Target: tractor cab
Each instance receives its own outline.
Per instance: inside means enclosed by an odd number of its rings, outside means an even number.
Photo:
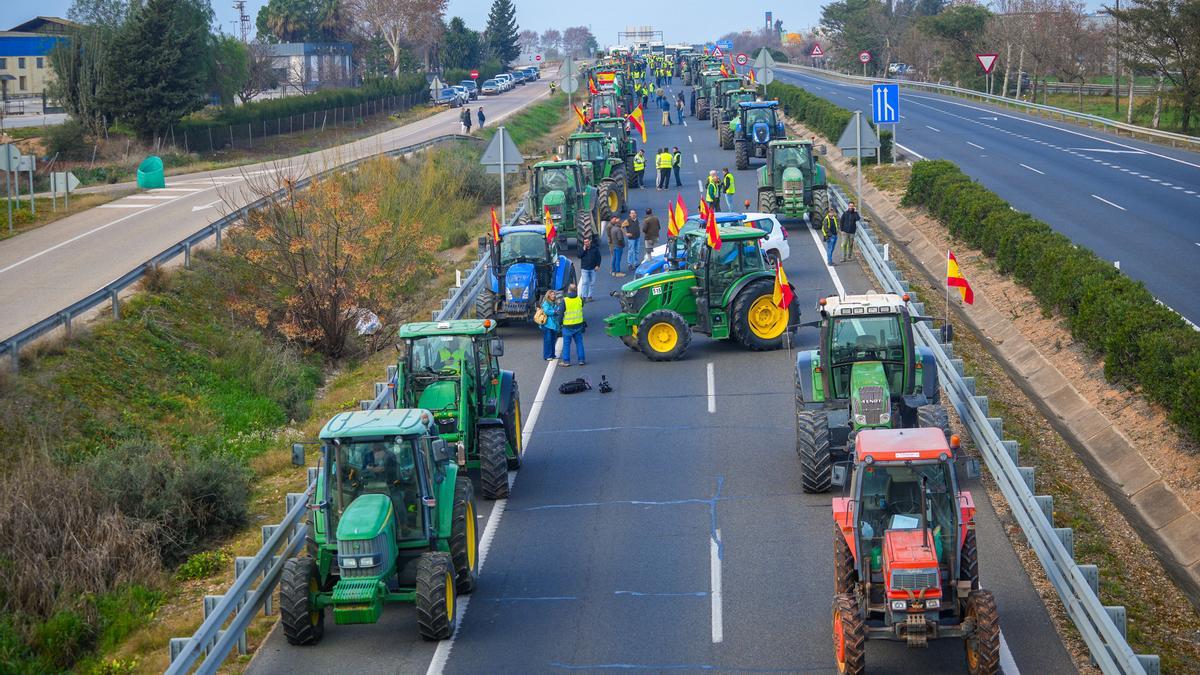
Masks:
[[[608,161],[617,155],[616,143],[603,133],[592,132],[571,134],[567,140],[567,151],[569,156],[576,160],[589,164],[591,168],[590,178],[593,183],[606,176]]]
[[[585,177],[590,185],[596,189],[600,221],[604,221],[612,216],[623,213],[627,203],[628,189],[628,174],[624,160],[620,155],[620,149],[616,142],[604,133],[596,132],[583,132],[570,135],[567,140],[569,155],[583,165]]]
[[[595,188],[591,186],[591,179],[588,174],[592,169],[591,163],[577,162],[572,159],[539,162],[531,167],[528,174],[530,188],[525,210],[520,219],[520,223],[541,222],[544,218],[545,209],[549,209],[557,231],[560,245],[566,244],[569,238],[581,236],[583,232],[594,229],[596,217]]]
[[[801,140],[776,140],[769,141],[765,149],[766,164],[758,169],[757,178],[760,210],[776,213],[786,218],[802,218],[807,213],[812,224],[816,225],[824,215],[829,205],[825,169],[817,162],[817,154],[824,154],[824,146],[815,147],[811,141]]]
[[[626,157],[632,157],[636,152],[636,142],[630,135],[627,129],[627,123],[624,118],[612,117],[605,118],[592,118],[586,127],[588,131],[603,133],[615,142],[619,154]]]
[[[667,243],[661,245],[652,250],[649,258],[641,263],[635,270],[635,278],[639,278],[669,269],[685,269],[689,263],[688,238],[683,235],[694,230],[703,229],[703,222],[699,216],[694,215],[689,217],[681,228],[679,236],[668,239]],[[719,227],[740,224],[746,220],[746,214],[737,212],[717,212],[714,217]]]
[[[591,113],[597,117],[616,117],[625,115],[628,111],[623,110],[620,104],[618,97],[612,93],[600,93],[592,96],[590,101]]]
[[[502,320],[519,319],[531,319],[546,290],[564,290],[575,278],[573,264],[567,256],[560,254],[558,240],[547,243],[545,224],[527,224],[501,227],[499,245],[487,238],[482,239],[490,249],[491,264],[487,284],[476,299],[477,318]],[[542,204],[549,210],[557,228],[563,228],[565,202],[559,200],[564,193],[552,190]]]

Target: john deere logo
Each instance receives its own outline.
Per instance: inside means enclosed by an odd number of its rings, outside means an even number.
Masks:
[[[356,553],[360,551],[360,544],[356,543],[354,544],[353,545],[353,552],[357,552]]]

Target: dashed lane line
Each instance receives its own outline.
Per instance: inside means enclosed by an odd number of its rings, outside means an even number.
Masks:
[[[1019,167],[1020,166],[1036,173],[1040,175],[1045,175],[1044,172],[1034,168],[1022,163],[1019,163]]]
[[[938,133],[942,132],[938,129],[932,126],[928,125],[923,125],[927,128],[934,131]]]
[[[984,147],[969,141],[965,142],[969,145],[981,150],[982,150],[986,149]]]
[[[1096,199],[1102,202],[1119,209],[1123,211],[1127,211],[1127,209],[1115,203],[1094,194],[1090,195]]]

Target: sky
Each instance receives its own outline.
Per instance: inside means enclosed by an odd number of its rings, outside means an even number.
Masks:
[[[774,19],[783,21],[785,30],[803,32],[819,23],[821,0],[779,0],[771,1],[743,0],[731,3],[727,0],[685,0],[681,2],[652,2],[648,5],[624,0],[613,2],[546,0],[514,0],[517,7],[517,22],[522,29],[528,28],[541,32],[547,29],[583,25],[588,25],[602,47],[617,43],[618,33],[628,27],[649,25],[664,32],[665,42],[698,42],[712,40],[730,31],[759,28],[765,24],[765,11],[773,11]],[[0,0],[0,29],[7,29],[36,15],[65,16],[72,0]],[[470,27],[479,31],[484,27],[491,2],[487,0],[448,0],[447,18],[460,15]],[[219,26],[224,32],[235,34],[238,29],[233,0],[211,0]],[[266,0],[247,0],[247,11],[252,21]],[[1106,0],[1086,0],[1085,4],[1093,10],[1099,9]],[[730,5],[736,6],[736,11],[730,12]]]

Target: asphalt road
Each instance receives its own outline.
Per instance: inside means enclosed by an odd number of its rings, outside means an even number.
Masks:
[[[277,627],[247,669],[253,675],[344,670],[362,673],[493,673],[645,671],[834,672],[828,612],[833,589],[830,495],[803,495],[794,447],[792,352],[753,353],[697,335],[683,361],[654,364],[603,334],[602,317],[618,309],[610,293],[621,281],[601,272],[594,302],[586,306],[588,366],[564,368],[541,361],[540,337],[532,327],[506,327],[504,367],[514,369],[522,388],[527,454],[509,500],[480,503],[482,579],[466,605],[457,637],[437,644],[420,641],[411,606],[389,606],[376,626],[329,626],[320,646],[289,647]],[[1010,546],[985,492],[975,483],[982,584],[996,592],[1006,644],[1006,673],[1073,671],[1042,604]],[[871,285],[856,265],[826,267],[809,230],[797,223],[790,233],[791,257],[784,265],[807,321],[817,299],[844,289],[863,292]],[[696,181],[710,168],[733,167],[732,153],[718,150],[715,133],[704,120],[663,128],[655,115],[649,122],[649,146],[678,145],[685,156],[682,191],[689,203],[696,201]],[[960,641],[942,641],[921,652],[886,643],[872,643],[867,652],[871,673],[965,673],[964,650]],[[596,385],[603,374],[615,392],[560,395],[558,384],[583,375]],[[651,189],[630,192],[633,207],[660,211],[676,193]],[[754,199],[753,171],[737,171],[738,199]],[[797,335],[800,348],[813,348],[817,329],[805,328]]]
[[[247,188],[251,182],[271,178],[273,174],[300,176],[366,156],[459,131],[458,109],[451,109],[362,140],[289,159],[227,169],[168,177],[166,188],[131,195],[0,242],[0,338],[7,338],[108,284],[218,218],[255,199]],[[488,127],[500,123],[505,117],[535,100],[548,95],[548,78],[496,96],[473,101],[471,108],[484,107]]]
[[[1177,310],[1195,324],[1200,324],[1200,297],[1194,293],[1200,273],[1200,153],[1171,148],[956,98],[902,89],[898,142],[918,158],[947,159],[1017,208],[1030,213],[1108,261],[1119,261],[1122,272],[1142,282],[1162,302]],[[871,114],[870,87],[780,68],[775,71],[778,80],[802,87],[845,108]]]

